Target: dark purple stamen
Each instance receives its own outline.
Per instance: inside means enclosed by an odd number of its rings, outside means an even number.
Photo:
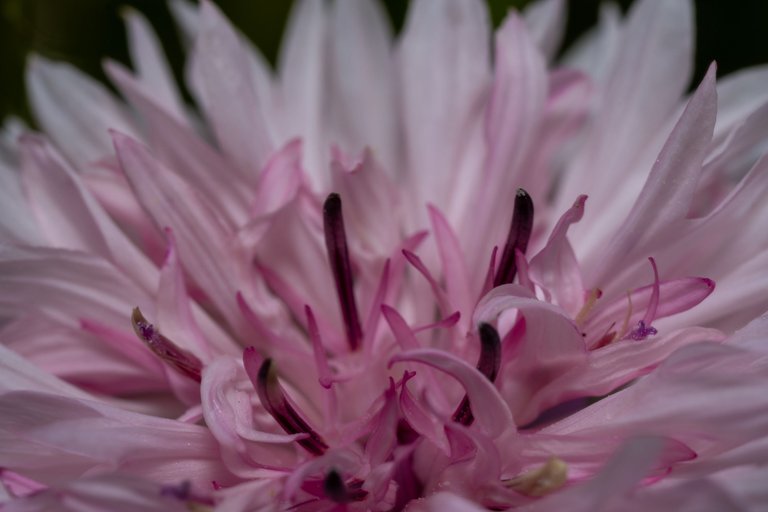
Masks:
[[[339,194],[331,193],[327,198],[324,204],[323,210],[325,239],[328,256],[335,282],[339,302],[345,327],[348,343],[352,351],[357,350],[361,344],[362,332],[358,311],[354,294],[352,273],[342,212],[342,204]]]
[[[355,501],[362,501],[369,493],[362,489],[363,481],[358,479],[353,480],[349,485],[345,484],[339,472],[335,470],[331,470],[326,476],[323,483],[323,491],[326,497],[337,503],[347,503]]]
[[[279,384],[276,373],[271,359],[265,359],[258,371],[255,383],[250,370],[247,349],[244,355],[244,361],[246,365],[246,370],[254,385],[262,404],[267,411],[288,434],[306,433],[308,437],[297,441],[301,446],[311,453],[318,456],[324,454],[328,447],[318,433],[314,431],[292,406],[286,397],[284,392]]]
[[[521,187],[516,194],[512,219],[508,235],[497,272],[493,283],[494,287],[513,282],[517,271],[515,259],[515,253],[518,249],[522,254],[526,252],[532,230],[534,214],[534,208],[531,196]]]
[[[479,330],[481,345],[481,350],[477,365],[477,369],[492,382],[495,382],[500,367],[501,355],[501,345],[500,338],[496,329],[488,323],[483,323],[479,325]],[[467,426],[472,425],[474,418],[468,396],[465,395],[453,415],[452,419],[457,422]]]
[[[203,365],[201,361],[193,354],[179,347],[173,342],[164,336],[150,323],[146,319],[138,308],[134,308],[131,319],[134,330],[136,334],[154,354],[175,370],[185,376],[197,382],[201,382],[201,376]]]
[[[635,328],[631,330],[627,337],[631,339],[636,341],[640,341],[645,339],[649,336],[655,335],[659,332],[652,326],[647,324],[642,320],[640,320]]]

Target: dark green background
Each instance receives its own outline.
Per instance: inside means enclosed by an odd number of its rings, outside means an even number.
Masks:
[[[183,56],[167,6],[162,0],[0,0],[0,118],[10,113],[28,117],[23,90],[23,69],[25,56],[30,50],[57,59],[68,60],[89,73],[103,79],[100,62],[106,56],[123,61],[127,59],[124,29],[119,14],[121,7],[130,5],[145,13],[159,33],[178,77],[183,64]],[[717,59],[721,75],[748,65],[768,62],[768,0],[697,0],[698,35],[695,82],[701,77],[709,62]],[[276,0],[216,0],[223,10],[262,50],[273,61],[291,2]],[[566,39],[566,45],[595,22],[599,0],[569,0],[570,13]],[[529,0],[488,0],[494,21],[497,25],[509,7],[523,7]],[[383,0],[397,28],[401,25],[407,6],[407,0]],[[619,0],[624,9],[632,0]]]

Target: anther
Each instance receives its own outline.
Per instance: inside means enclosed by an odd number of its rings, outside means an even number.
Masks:
[[[257,371],[258,357],[253,346],[245,349],[243,359],[246,372],[255,388],[262,404],[265,409],[288,434],[308,434],[305,438],[296,441],[309,452],[318,456],[324,454],[328,447],[321,437],[298,413],[289,402],[277,379],[276,371],[271,359],[265,359]]]
[[[514,205],[514,210],[507,239],[502,254],[499,266],[493,283],[494,287],[513,282],[517,271],[515,259],[515,251],[519,250],[522,254],[526,252],[532,230],[534,214],[533,200],[523,188],[517,189]]]
[[[323,211],[325,240],[328,257],[335,283],[340,307],[344,323],[347,340],[351,350],[358,350],[363,336],[354,294],[352,272],[344,225],[340,195],[332,192],[327,198],[324,204]]]
[[[199,383],[201,379],[203,364],[195,355],[179,347],[173,342],[161,334],[157,328],[146,320],[138,307],[132,310],[131,322],[135,333],[155,355],[179,373]]]

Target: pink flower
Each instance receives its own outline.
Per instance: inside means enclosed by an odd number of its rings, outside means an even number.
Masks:
[[[373,1],[298,2],[275,74],[208,0],[197,9],[180,1],[172,4],[190,46],[187,79],[200,112],[183,103],[148,23],[133,11],[126,18],[135,72],[108,61],[106,71],[126,102],[68,66],[32,56],[27,76],[32,106],[45,136],[12,123],[2,133],[0,237],[0,340],[0,476],[4,510],[308,510],[649,510],[759,510],[765,500],[768,370],[766,296],[768,189],[766,69],[749,70],[716,83],[714,65],[687,99],[693,36],[691,3],[639,0],[625,19],[606,7],[598,28],[559,62],[550,65],[565,20],[562,0],[544,0],[521,15],[511,12],[493,39],[481,1],[414,1],[402,35],[396,39]]]

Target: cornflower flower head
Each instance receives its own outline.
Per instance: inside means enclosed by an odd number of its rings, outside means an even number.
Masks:
[[[104,67],[121,97],[67,65],[31,56],[26,79],[40,134],[12,121],[2,130],[0,238],[0,477],[3,511],[84,510],[297,510],[758,510],[767,502],[768,434],[768,316],[768,271],[768,158],[768,69],[751,69],[716,82],[714,64],[688,97],[693,46],[691,1],[638,0],[625,17],[605,6],[598,26],[558,62],[553,60],[564,25],[564,1],[543,0],[522,14],[511,12],[493,35],[482,1],[414,0],[402,33],[395,39],[378,4],[370,0],[298,1],[275,73],[209,0],[199,4],[171,3],[189,48],[186,82],[200,110],[184,103],[149,24],[138,12],[125,13],[134,71],[110,61]]]

